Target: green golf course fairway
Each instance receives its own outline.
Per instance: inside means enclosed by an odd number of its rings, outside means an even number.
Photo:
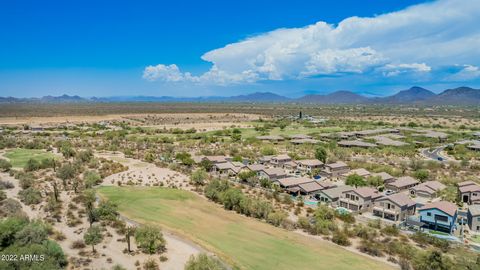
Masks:
[[[55,154],[54,154],[50,152],[45,152],[44,150],[32,149],[28,149],[16,148],[18,149],[13,149],[8,151],[3,155],[8,158],[14,168],[21,168],[25,167],[29,159],[34,159],[38,161],[42,161],[44,159],[51,159],[55,157]]]
[[[201,245],[215,253],[228,262],[239,266],[243,269],[276,270],[284,269],[288,270],[313,269],[337,270],[360,269],[376,270],[393,268],[388,265],[354,253],[330,243],[313,239],[269,225],[265,223],[224,210],[219,206],[202,198],[194,193],[182,190],[153,187],[109,187],[99,187],[98,192],[102,197],[118,204],[120,212],[127,217],[141,223],[159,225],[175,232]]]

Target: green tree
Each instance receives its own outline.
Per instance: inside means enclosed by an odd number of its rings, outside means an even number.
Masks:
[[[137,245],[141,248],[143,252],[150,254],[155,254],[153,253],[164,251],[166,243],[162,233],[160,229],[156,227],[150,226],[143,226],[136,229],[135,235],[135,239],[137,243]]]
[[[118,208],[117,204],[114,203],[109,201],[101,201],[95,211],[97,215],[100,220],[107,220],[112,221],[116,220],[119,214],[118,212]]]
[[[219,260],[213,257],[211,257],[203,253],[202,253],[195,256],[191,256],[185,265],[185,270],[227,270],[228,268],[223,265]]]
[[[24,165],[24,169],[26,172],[35,171],[39,170],[41,167],[41,165],[39,161],[35,159],[31,158],[27,161],[27,162],[25,166]]]
[[[100,183],[101,179],[101,176],[95,171],[88,171],[86,172],[85,172],[83,177],[85,186],[86,189],[91,188],[96,185]]]
[[[29,223],[25,226],[19,231],[15,234],[16,242],[21,245],[37,244],[41,244],[44,240],[48,238],[48,231],[47,226],[43,223],[38,221],[34,221]]]
[[[242,181],[247,182],[252,178],[254,178],[256,176],[256,172],[252,171],[243,171],[238,174],[238,178]]]
[[[192,173],[191,177],[191,181],[194,185],[199,186],[204,185],[205,183],[206,178],[207,180],[208,175],[204,169],[203,168],[199,168]]]
[[[356,189],[359,186],[364,186],[367,184],[363,177],[362,177],[357,174],[352,174],[348,176],[345,182],[346,185],[355,186]]]
[[[0,159],[0,170],[1,170],[5,172],[5,171],[9,171],[10,170],[12,166],[10,162],[4,159]]]
[[[383,181],[381,177],[379,176],[371,176],[367,178],[367,183],[369,186],[378,187],[382,185],[383,185]]]
[[[65,158],[68,159],[75,156],[76,154],[75,150],[70,146],[71,145],[66,144],[61,147],[60,151]]]
[[[414,175],[418,180],[422,182],[426,181],[429,177],[429,172],[427,170],[423,169],[415,171]]]
[[[206,171],[210,171],[213,165],[214,164],[210,161],[206,159],[203,159],[200,163],[199,165],[205,169]]]
[[[57,170],[57,178],[58,176],[61,180],[62,179],[65,191],[67,188],[67,180],[73,179],[74,178],[76,174],[76,170],[74,166],[70,164],[65,164]]]
[[[92,251],[95,252],[95,245],[96,245],[102,242],[103,238],[102,230],[101,230],[100,226],[90,226],[84,235],[84,240],[85,244],[93,246],[92,247]]]
[[[275,148],[269,145],[262,147],[260,152],[261,152],[262,155],[275,155],[276,153],[276,152]]]
[[[415,259],[413,265],[415,270],[444,270],[453,269],[453,264],[451,260],[446,256],[443,256],[441,252],[437,250],[432,250],[434,251],[428,251],[422,254]]]
[[[326,163],[327,156],[327,152],[324,147],[320,146],[316,148],[315,153],[315,158],[323,162],[324,163]]]

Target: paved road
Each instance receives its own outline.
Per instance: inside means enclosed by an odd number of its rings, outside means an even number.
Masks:
[[[440,155],[440,152],[444,150],[448,145],[444,145],[439,147],[438,147],[431,150],[429,148],[423,149],[421,151],[422,155],[423,155],[427,158],[438,161],[443,162],[449,161],[448,160],[448,158],[444,156]]]

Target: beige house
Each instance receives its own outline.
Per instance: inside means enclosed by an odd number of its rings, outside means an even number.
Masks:
[[[229,162],[225,162],[223,163],[218,163],[213,165],[212,168],[212,172],[220,176],[236,176],[240,171],[243,167],[239,166],[235,166],[233,163]]]
[[[433,199],[433,198],[438,197],[439,193],[447,187],[443,184],[437,181],[427,181],[411,188],[410,190],[410,194],[415,196]]]
[[[467,218],[468,225],[471,231],[475,232],[480,233],[480,205],[471,205],[468,207]]]
[[[415,214],[416,207],[416,203],[412,200],[405,194],[401,193],[397,193],[392,195],[383,197],[376,200],[372,210],[374,215],[382,218],[397,222],[405,221],[407,217]]]
[[[370,210],[373,206],[374,201],[382,196],[377,190],[369,187],[359,187],[361,188],[354,189],[350,191],[346,191],[342,193],[339,202],[339,206],[343,207],[350,210],[354,212],[365,212]]]
[[[213,164],[215,164],[229,162],[230,158],[231,157],[223,156],[206,156],[202,158],[209,161]]]
[[[370,176],[371,174],[370,172],[363,168],[357,168],[359,169],[354,169],[343,175],[343,179],[344,178],[346,179],[348,176],[353,175],[355,174],[360,176],[364,178],[366,178]]]
[[[342,186],[341,186],[320,190],[320,191],[316,193],[315,197],[321,202],[329,204],[333,206],[338,206],[338,203],[341,196],[343,192],[350,191],[354,189],[353,187],[346,185]]]
[[[283,167],[287,172],[292,173],[296,171],[297,169],[297,163],[294,161],[290,161],[285,163],[284,162]]]
[[[400,177],[396,180],[385,185],[385,189],[390,190],[395,192],[399,192],[410,189],[419,184],[419,181],[409,176],[403,176],[405,177]]]
[[[320,169],[323,167],[323,163],[320,161],[316,159],[309,159],[307,160],[300,160],[296,162],[297,164],[297,169],[305,173],[309,173],[316,169]]]
[[[373,173],[372,176],[376,177],[380,177],[385,185],[386,184],[396,181],[396,178],[389,174],[385,172],[380,172],[378,173]]]
[[[302,177],[288,177],[284,178],[275,180],[275,183],[284,188],[288,189],[296,187],[298,187],[298,185],[315,182],[315,180],[310,178]]]
[[[480,185],[472,181],[463,181],[465,182],[458,183],[458,193],[462,202],[469,204],[480,204]]]
[[[258,176],[261,178],[269,179],[272,181],[288,177],[284,169],[280,168],[265,168],[267,169],[263,169],[258,172]]]
[[[278,156],[274,156],[270,159],[270,163],[275,166],[280,167],[282,167],[284,163],[290,162],[293,160],[287,155],[276,155]]]
[[[350,168],[347,164],[341,161],[340,161],[333,163],[325,164],[324,168],[321,172],[322,176],[333,178],[336,178],[344,174],[349,172]]]

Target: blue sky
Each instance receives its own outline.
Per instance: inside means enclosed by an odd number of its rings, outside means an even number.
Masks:
[[[231,1],[129,1],[20,1],[0,2],[0,96],[34,96],[72,94],[88,96],[148,95],[163,96],[235,95],[259,91],[270,91],[289,96],[298,96],[308,92],[324,93],[339,90],[350,90],[370,95],[386,95],[414,85],[418,85],[437,90],[464,85],[480,87],[480,33],[479,24],[480,0],[462,0],[415,1],[411,0],[263,1],[242,1],[235,4]]]

